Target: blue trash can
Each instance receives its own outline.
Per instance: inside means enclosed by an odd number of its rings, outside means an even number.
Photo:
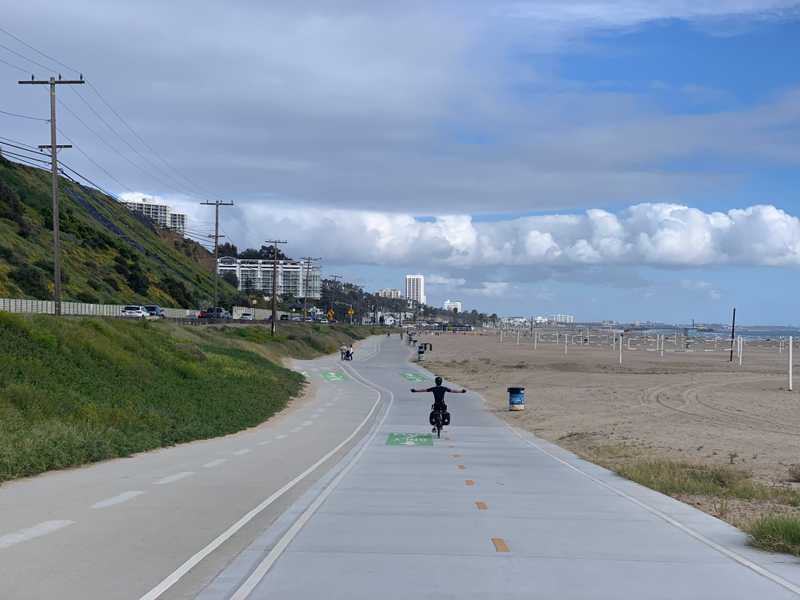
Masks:
[[[509,410],[513,411],[524,410],[525,406],[525,387],[509,387],[507,389],[509,396]]]

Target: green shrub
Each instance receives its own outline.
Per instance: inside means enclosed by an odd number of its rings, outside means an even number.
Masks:
[[[800,557],[800,516],[794,515],[777,514],[762,517],[749,526],[747,530],[751,538],[751,544],[756,547],[767,551],[787,553]]]
[[[10,279],[20,288],[25,295],[38,299],[47,299],[50,295],[48,284],[48,279],[46,273],[40,269],[33,266],[23,265],[11,271],[9,274]]]

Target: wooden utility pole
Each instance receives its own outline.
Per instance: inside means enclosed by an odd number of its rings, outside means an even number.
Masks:
[[[284,240],[267,240],[264,242],[273,246],[273,260],[272,283],[272,303],[271,335],[275,337],[277,329],[277,279],[278,245],[289,243]]]
[[[302,257],[305,262],[305,280],[304,289],[303,310],[303,314],[304,322],[307,318],[307,302],[309,291],[309,277],[311,269],[312,269],[313,261],[321,260],[321,257]]]
[[[219,234],[219,206],[233,206],[234,202],[224,202],[217,200],[212,202],[202,202],[201,205],[215,206],[215,230],[213,235],[209,235],[214,241],[214,299],[213,306],[216,310],[218,303],[218,281],[219,277],[218,272],[218,243],[220,238],[225,236]]]
[[[50,85],[50,106],[51,112],[50,125],[51,141],[49,145],[39,145],[40,149],[49,148],[51,157],[52,191],[52,210],[54,257],[54,306],[56,315],[60,316],[62,312],[61,307],[61,270],[60,247],[60,214],[58,192],[58,167],[57,152],[59,148],[70,148],[70,145],[58,146],[57,141],[56,114],[56,85],[63,84],[85,84],[82,74],[78,80],[63,80],[59,74],[58,79],[52,76],[47,80],[35,80],[33,75],[30,80],[18,81],[19,84],[36,85]]]
[[[730,358],[729,362],[733,362],[734,345],[735,337],[735,331],[736,313],[736,309],[734,306],[733,310],[732,323],[731,339],[730,354]]]

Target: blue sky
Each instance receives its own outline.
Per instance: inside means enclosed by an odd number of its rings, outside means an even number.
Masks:
[[[236,202],[224,212],[223,232],[240,246],[253,246],[278,233],[289,240],[289,254],[323,256],[326,272],[343,274],[369,289],[401,286],[404,272],[425,273],[431,303],[458,298],[468,308],[513,315],[571,312],[581,319],[726,321],[734,303],[747,323],[799,323],[789,299],[799,293],[800,254],[800,7],[790,0],[732,0],[722,3],[688,3],[681,0],[468,1],[278,5],[250,2],[198,11],[187,1],[110,7],[95,0],[78,0],[54,8],[43,0],[31,0],[13,12],[3,27],[83,73],[129,123],[183,178],[161,177],[128,151],[127,141],[149,155],[89,89],[85,96],[127,139],[101,127],[93,133],[63,110],[60,125],[82,151],[68,153],[70,164],[117,195],[159,197],[189,213],[192,235],[201,239],[210,229],[210,213],[198,203],[212,197]],[[48,76],[40,67],[1,49],[0,80],[0,109],[44,116],[47,102],[14,82],[28,70]],[[4,135],[37,145],[46,134],[46,124],[0,116]],[[94,119],[82,99],[65,90],[61,101],[91,123]],[[40,61],[48,61],[0,32],[0,42]],[[57,30],[93,26],[93,36],[59,36]]]

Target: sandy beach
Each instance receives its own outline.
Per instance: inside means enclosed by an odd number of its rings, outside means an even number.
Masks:
[[[581,344],[581,335],[565,347],[562,334],[558,344],[551,335],[535,345],[532,337],[507,335],[502,344],[494,334],[427,334],[420,338],[433,344],[433,351],[426,356],[426,366],[447,379],[480,392],[493,411],[510,422],[610,468],[635,460],[662,459],[731,466],[747,471],[755,480],[777,486],[800,486],[789,480],[788,467],[800,462],[800,392],[787,392],[787,351],[779,352],[777,342],[745,344],[742,366],[730,361],[726,343],[708,343],[689,352],[668,339],[663,357],[657,352],[655,339],[633,339],[630,351],[624,343],[623,366],[619,367],[619,354],[600,336],[590,337],[591,345]],[[526,410],[509,413],[506,387],[526,387]],[[762,510],[747,502],[736,503],[730,519],[745,518]],[[701,497],[686,499],[713,512]],[[454,417],[457,421],[457,399],[452,400]]]

